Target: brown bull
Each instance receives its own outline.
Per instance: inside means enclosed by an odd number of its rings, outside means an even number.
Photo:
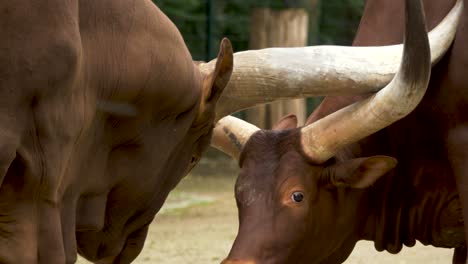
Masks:
[[[468,220],[468,85],[466,75],[468,59],[466,51],[466,14],[462,8],[463,0],[454,7],[461,19],[453,47],[434,68],[429,82],[428,46],[425,40],[425,29],[419,1],[407,0],[406,5],[408,16],[406,21],[405,52],[400,70],[388,85],[373,96],[327,97],[311,116],[305,127],[297,128],[295,116],[289,116],[280,121],[272,131],[262,130],[231,117],[220,120],[216,126],[213,145],[239,159],[241,171],[234,190],[239,211],[239,232],[227,259],[223,263],[253,264],[280,263],[343,263],[349,255],[358,240],[373,240],[377,250],[398,253],[403,245],[413,246],[417,240],[438,247],[455,248],[454,263],[466,263],[466,228],[463,223]],[[358,33],[355,40],[355,45],[378,45],[399,43],[402,39],[405,1],[368,0]],[[453,1],[426,0],[424,4],[429,27],[434,28],[454,5]]]
[[[140,253],[149,225],[171,190],[198,160],[209,142],[215,120],[237,110],[277,99],[330,94],[351,94],[376,91],[386,84],[397,71],[402,45],[378,48],[316,47],[252,51],[236,54],[234,71],[232,51],[227,40],[222,42],[218,59],[209,63],[194,63],[177,29],[150,0],[16,0],[0,3],[0,169],[0,263],[74,263],[77,252],[89,260],[101,263],[129,263]],[[453,35],[443,31],[429,36],[433,63],[442,56]]]
[[[20,0],[0,2],[0,30],[2,37],[0,50],[0,263],[74,263],[77,251],[89,260],[104,263],[129,263],[137,256],[143,245],[149,225],[168,193],[186,173],[190,163],[194,163],[208,143],[215,115],[214,106],[232,72],[232,51],[228,41],[223,42],[216,67],[210,72],[202,73],[194,63],[177,29],[162,12],[149,1],[107,0],[102,1],[88,0]]]

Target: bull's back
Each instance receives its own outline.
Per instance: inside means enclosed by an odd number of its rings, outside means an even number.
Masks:
[[[173,108],[177,105],[182,110],[193,105],[198,98],[200,87],[194,85],[194,79],[200,78],[194,69],[191,56],[180,33],[172,22],[149,0],[126,1],[122,0],[113,1],[109,0],[102,1],[80,0],[80,31],[88,76],[87,80],[101,92],[104,98],[118,100],[142,100],[141,95],[145,92],[145,98],[149,101],[160,100],[160,106]]]
[[[404,0],[384,1],[386,0],[367,0],[362,18],[356,35],[353,42],[354,46],[375,46],[398,44],[402,43],[404,34]],[[424,8],[428,30],[432,30],[441,21],[454,5],[455,0],[442,1],[432,0],[423,0]]]

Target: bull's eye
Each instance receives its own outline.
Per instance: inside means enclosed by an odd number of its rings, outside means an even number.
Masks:
[[[291,197],[292,200],[297,203],[302,202],[304,198],[304,194],[301,192],[294,192]]]

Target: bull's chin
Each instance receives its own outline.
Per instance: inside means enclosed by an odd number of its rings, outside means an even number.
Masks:
[[[102,239],[98,232],[77,232],[77,248],[80,255],[90,261],[94,263],[98,263],[102,264],[107,263],[113,263],[118,256],[121,252],[121,248],[118,243],[114,243],[114,247],[108,247],[109,243],[105,243]],[[91,240],[95,243],[90,243]]]

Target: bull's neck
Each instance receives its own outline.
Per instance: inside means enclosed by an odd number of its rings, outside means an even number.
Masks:
[[[380,251],[386,250],[392,253],[398,253],[403,245],[413,246],[417,240],[425,244],[443,247],[454,247],[463,242],[463,225],[461,211],[455,184],[447,162],[441,157],[424,156],[420,153],[408,153],[402,154],[389,152],[380,153],[396,157],[399,161],[397,168],[377,181],[373,186],[367,189],[361,204],[366,212],[367,220],[360,231],[360,239],[371,240],[375,242],[376,249]],[[360,153],[366,156],[370,153]],[[408,155],[413,158],[409,160]]]

